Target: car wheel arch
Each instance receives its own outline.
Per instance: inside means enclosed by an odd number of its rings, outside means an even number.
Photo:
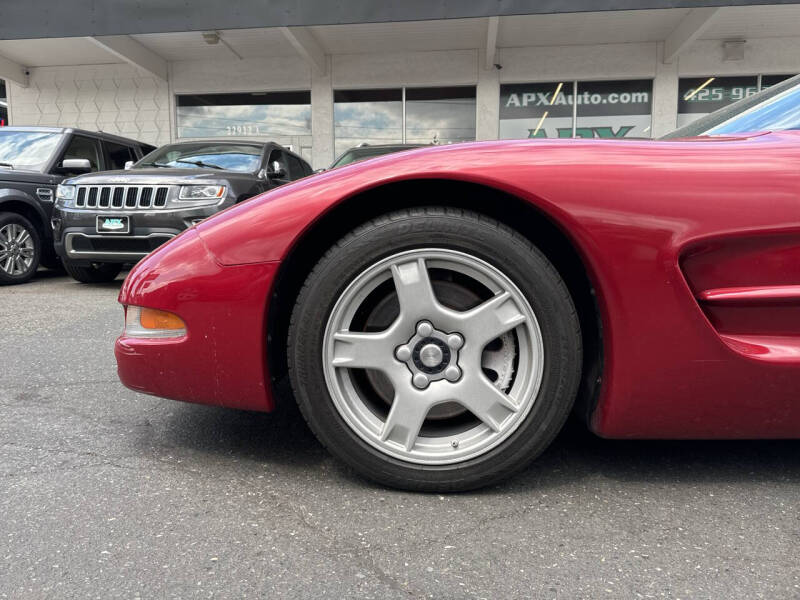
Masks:
[[[604,325],[590,268],[574,240],[569,237],[555,218],[539,205],[490,186],[462,181],[445,179],[433,180],[427,179],[395,182],[377,186],[344,199],[321,216],[296,239],[282,262],[273,286],[266,320],[268,333],[266,347],[267,361],[273,389],[279,397],[287,393],[288,386],[282,384],[288,371],[285,354],[289,316],[303,283],[313,267],[331,245],[351,230],[372,219],[403,209],[434,207],[466,210],[498,220],[525,236],[545,254],[565,280],[578,310],[583,336],[584,354],[583,377],[576,405],[576,413],[588,424],[600,394],[603,365],[603,337]]]
[[[0,212],[9,212],[19,214],[26,218],[36,228],[41,240],[44,242],[52,238],[46,216],[42,210],[34,201],[25,199],[17,196],[12,196],[5,198],[0,197]]]

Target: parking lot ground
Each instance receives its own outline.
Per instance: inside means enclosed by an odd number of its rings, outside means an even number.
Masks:
[[[115,301],[119,284],[88,286],[44,271],[32,283],[0,290],[0,598],[302,597],[317,598],[800,598],[800,443],[793,441],[713,442],[603,441],[572,422],[537,463],[509,482],[480,492],[452,495],[423,495],[386,490],[350,474],[321,448],[291,405],[269,415],[184,404],[137,394],[118,383],[111,345],[122,326],[122,311]]]

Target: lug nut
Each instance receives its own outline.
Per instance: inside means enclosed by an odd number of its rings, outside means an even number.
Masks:
[[[418,324],[417,329],[417,334],[423,337],[427,337],[432,333],[433,329],[432,324],[426,321],[423,321]]]
[[[449,381],[454,382],[458,380],[461,376],[461,372],[459,368],[455,366],[451,365],[445,369],[444,374],[445,378]]]
[[[413,378],[413,382],[414,386],[420,389],[425,389],[428,385],[429,381],[427,376],[421,373],[416,373]]]
[[[452,350],[456,350],[460,349],[463,345],[464,341],[462,337],[458,334],[450,334],[447,338],[447,344]]]
[[[401,361],[404,362],[408,361],[411,357],[411,351],[408,346],[405,345],[398,347],[395,353],[396,358]]]

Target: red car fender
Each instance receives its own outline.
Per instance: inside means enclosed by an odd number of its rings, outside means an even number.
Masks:
[[[510,141],[429,148],[359,163],[291,184],[228,210],[200,224],[195,230],[220,266],[243,268],[282,261],[301,238],[331,208],[366,190],[389,183],[415,179],[452,179],[488,185],[532,203],[562,229],[582,256],[598,296],[604,333],[604,367],[602,393],[591,424],[595,432],[612,437],[793,437],[800,434],[800,320],[758,304],[749,312],[706,302],[723,294],[725,288],[776,287],[800,280],[800,133],[785,132],[748,138],[723,138],[710,141]],[[766,333],[758,328],[775,317],[781,320]],[[785,292],[764,292],[765,297]]]

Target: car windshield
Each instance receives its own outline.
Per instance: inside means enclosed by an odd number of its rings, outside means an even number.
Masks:
[[[136,168],[160,167],[181,168],[195,168],[216,169],[243,172],[253,172],[257,170],[261,162],[262,146],[255,144],[186,143],[162,146],[145,157],[133,167]]]
[[[332,164],[331,168],[343,166],[352,163],[383,155],[414,148],[419,146],[396,146],[374,147],[365,146],[348,150],[343,154]]]
[[[800,129],[800,76],[796,76],[777,84],[699,119],[666,135],[661,139],[692,137],[706,135],[727,135],[756,132]]]
[[[15,169],[41,171],[48,163],[64,134],[35,131],[17,131],[0,129],[0,168],[11,168]]]

